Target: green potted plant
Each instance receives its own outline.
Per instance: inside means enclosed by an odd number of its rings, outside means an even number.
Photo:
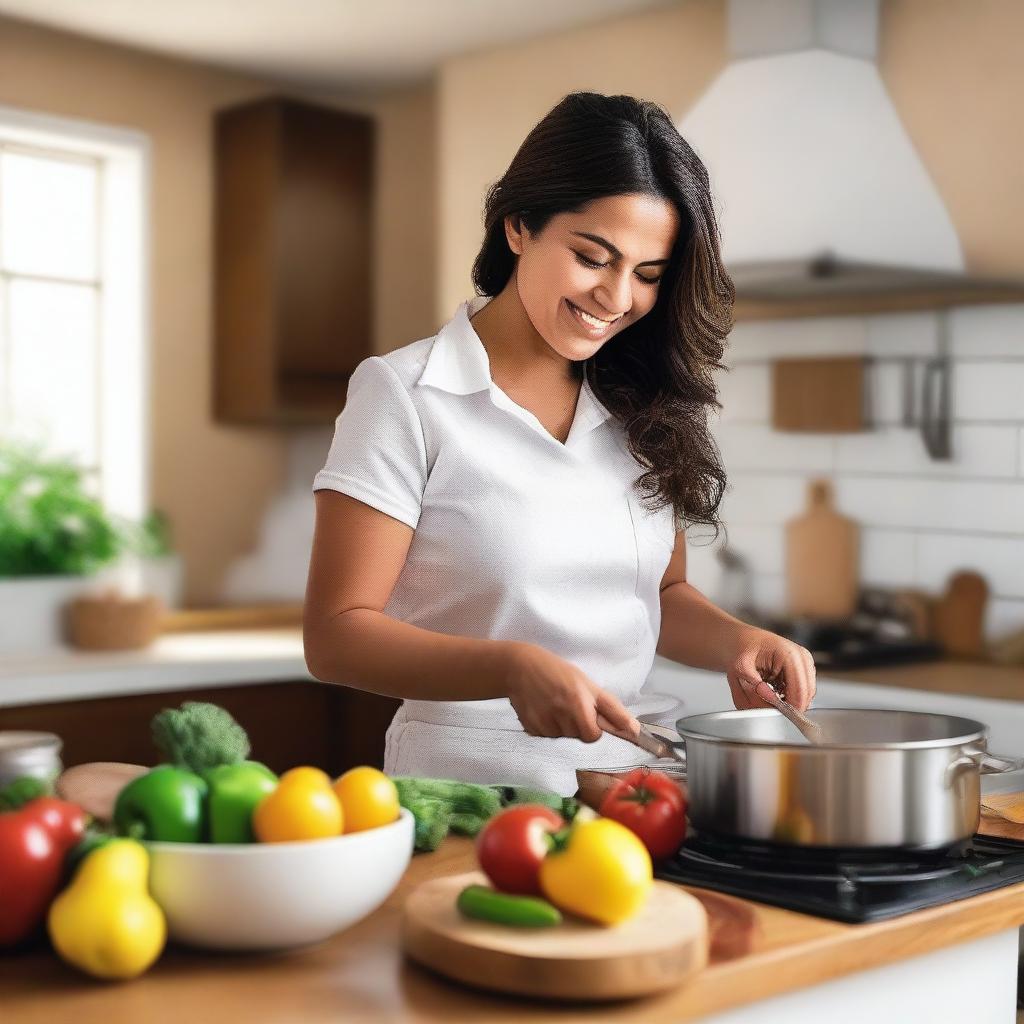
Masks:
[[[0,654],[48,651],[62,646],[61,609],[72,599],[96,589],[100,572],[114,566],[125,556],[141,558],[141,564],[169,556],[169,536],[164,518],[155,513],[139,525],[109,514],[98,499],[89,492],[86,473],[70,459],[45,455],[38,445],[7,441],[0,443]]]

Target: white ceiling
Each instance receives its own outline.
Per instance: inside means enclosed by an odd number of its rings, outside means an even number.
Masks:
[[[669,7],[679,0],[391,0],[0,0],[0,14],[144,49],[200,61],[306,86],[354,93],[384,91],[423,80],[446,58],[541,36],[655,8]]]

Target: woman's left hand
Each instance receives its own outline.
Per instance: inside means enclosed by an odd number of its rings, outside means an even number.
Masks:
[[[812,702],[816,688],[816,674],[813,658],[808,650],[793,642],[769,631],[748,626],[740,632],[737,647],[727,665],[727,677],[735,707],[739,710],[772,706],[766,699],[758,694],[758,688],[771,682],[775,689],[782,693],[789,704],[804,712]]]

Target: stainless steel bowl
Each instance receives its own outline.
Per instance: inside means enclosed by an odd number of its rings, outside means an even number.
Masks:
[[[887,710],[841,709],[810,709],[808,716],[827,731],[830,743],[812,747],[789,722],[771,708],[703,714],[680,719],[676,726],[686,746],[690,820],[696,829],[727,837],[816,847],[941,849],[971,837],[980,821],[980,774],[982,763],[998,767],[986,750],[987,726],[974,720],[938,714]],[[1001,767],[1018,767],[1020,762],[1004,760]]]

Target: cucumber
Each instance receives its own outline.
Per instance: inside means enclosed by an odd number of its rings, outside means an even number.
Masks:
[[[470,885],[461,891],[456,904],[459,911],[468,917],[516,927],[536,928],[553,926],[562,922],[562,915],[556,907],[541,898],[503,893],[481,885]]]

